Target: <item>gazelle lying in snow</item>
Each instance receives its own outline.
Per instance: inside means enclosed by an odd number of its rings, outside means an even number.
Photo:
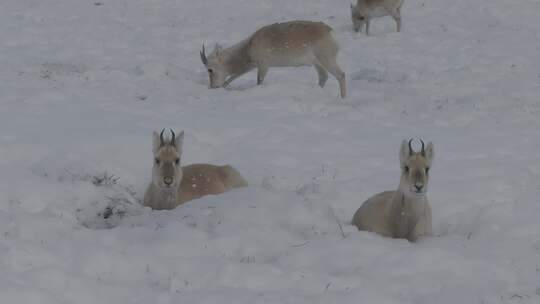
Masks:
[[[301,66],[314,66],[318,74],[320,87],[324,86],[330,73],[338,80],[340,88],[340,94],[342,98],[346,98],[346,87],[345,74],[338,65],[336,59],[339,48],[337,43],[331,34],[332,28],[321,22],[299,21],[292,21],[283,23],[277,23],[263,27],[246,39],[228,48],[224,49],[217,45],[211,54],[206,55],[204,45],[200,54],[202,62],[206,66],[210,80],[210,88],[216,88],[226,86],[237,78],[253,69],[257,68],[257,85],[262,83],[270,67]]]
[[[210,194],[219,194],[228,191],[233,188],[247,186],[247,182],[243,178],[238,171],[229,165],[222,166],[218,166],[207,164],[195,164],[183,167],[180,166],[180,162],[184,132],[182,131],[177,137],[171,129],[172,138],[167,142],[163,137],[164,130],[159,134],[154,131],[153,138],[153,145],[154,163],[152,171],[152,181],[148,187],[144,199],[144,205],[158,210],[165,209],[173,209],[179,205],[191,200]]]
[[[356,6],[351,5],[351,16],[354,30],[357,32],[361,30],[365,22],[366,25],[366,34],[369,35],[370,18],[373,18],[391,15],[397,24],[397,32],[400,32],[401,28],[401,7],[404,0],[357,0]]]
[[[426,195],[429,178],[429,171],[434,154],[432,142],[428,144],[426,149],[422,140],[421,152],[414,152],[411,146],[412,139],[407,143],[404,139],[399,154],[402,173],[399,188],[395,191],[388,191],[377,194],[368,199],[355,213],[352,222],[359,230],[372,231],[388,237],[403,238],[414,241],[423,236],[432,235],[431,209]]]

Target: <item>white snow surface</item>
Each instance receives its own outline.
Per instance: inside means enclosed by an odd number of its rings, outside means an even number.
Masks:
[[[403,9],[403,31],[396,34],[394,21],[388,17],[374,20],[370,37],[352,32],[348,0],[229,0],[225,1],[149,0],[1,0],[0,5],[0,129],[0,303],[341,303],[540,303],[540,100],[540,2],[536,0],[406,0]],[[263,86],[256,86],[255,71],[235,80],[228,89],[209,90],[207,75],[198,53],[204,42],[210,50],[215,42],[231,46],[265,24],[295,19],[320,20],[332,26],[341,49],[338,60],[347,75],[348,99],[339,100],[336,80],[330,76],[326,88],[319,88],[314,68],[271,68]],[[432,206],[435,237],[412,243],[358,231],[349,221],[362,202],[375,193],[396,188],[399,180],[398,150],[401,140],[412,137],[434,142],[435,157],[428,195]],[[152,172],[151,133],[162,128],[185,130],[183,163],[232,164],[248,179],[250,187],[192,201],[172,211],[152,211],[139,205]]]

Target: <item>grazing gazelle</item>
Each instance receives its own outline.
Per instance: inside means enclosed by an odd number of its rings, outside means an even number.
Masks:
[[[401,145],[399,155],[401,167],[401,179],[397,191],[388,191],[377,194],[368,199],[355,213],[352,222],[359,230],[372,231],[387,237],[398,238],[403,238],[414,241],[423,236],[428,236],[432,234],[431,209],[426,195],[429,178],[429,171],[434,154],[432,142],[428,144],[426,149],[422,140],[422,147],[420,152],[414,152],[411,146],[412,138],[408,143],[404,140]]]
[[[217,45],[211,54],[206,55],[204,45],[200,54],[202,62],[206,66],[210,80],[210,88],[217,88],[226,86],[237,78],[257,67],[257,85],[262,83],[270,67],[303,66],[314,66],[318,74],[319,84],[323,88],[330,72],[339,82],[341,98],[346,98],[346,87],[345,74],[340,68],[336,60],[339,48],[337,43],[332,35],[332,28],[321,22],[299,21],[282,22],[262,27],[246,39],[228,48],[224,49]]]
[[[397,24],[397,32],[400,32],[401,28],[401,7],[404,0],[357,0],[356,6],[351,5],[351,15],[354,31],[359,32],[365,23],[366,27],[366,34],[369,35],[370,18],[373,18],[391,15]]]
[[[229,165],[222,166],[218,166],[207,164],[195,164],[183,167],[180,166],[180,162],[184,132],[182,131],[177,137],[171,129],[171,138],[168,142],[163,136],[164,130],[159,134],[154,131],[153,138],[153,146],[154,162],[152,172],[152,180],[146,191],[144,199],[144,205],[153,209],[173,209],[179,205],[194,199],[211,194],[220,194],[234,188],[247,186],[247,183],[237,170]]]

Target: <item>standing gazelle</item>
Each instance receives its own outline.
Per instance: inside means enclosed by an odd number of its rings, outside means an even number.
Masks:
[[[262,83],[270,67],[301,66],[314,66],[318,74],[320,87],[324,86],[330,73],[338,80],[342,99],[346,97],[346,87],[345,74],[339,66],[336,59],[339,48],[337,43],[331,34],[332,28],[321,22],[299,21],[292,21],[272,24],[261,28],[246,39],[228,48],[224,49],[217,45],[211,54],[206,55],[204,45],[200,54],[203,63],[207,69],[210,80],[210,88],[217,88],[226,86],[237,78],[257,67],[257,85]]]
[[[153,209],[173,209],[179,205],[191,200],[210,194],[220,194],[234,188],[247,186],[247,182],[243,178],[238,171],[229,165],[222,166],[218,166],[207,164],[195,164],[183,167],[180,166],[180,162],[184,132],[182,131],[177,137],[171,129],[172,136],[169,142],[163,138],[164,129],[160,134],[154,131],[153,138],[153,145],[154,163],[152,171],[152,181],[148,187],[144,199],[144,205]]]
[[[395,20],[397,28],[397,32],[400,32],[401,28],[401,7],[403,3],[403,0],[357,0],[357,3],[354,7],[351,3],[351,17],[354,30],[359,33],[365,23],[366,27],[366,35],[369,35],[370,19],[378,17],[382,17],[390,15]]]
[[[368,199],[355,213],[352,222],[359,230],[372,231],[387,237],[402,238],[414,241],[423,236],[428,236],[432,234],[431,209],[426,195],[429,178],[429,171],[434,154],[432,142],[428,144],[426,149],[422,140],[422,147],[420,152],[414,152],[411,146],[412,138],[408,143],[404,140],[401,145],[399,154],[402,174],[399,186],[396,191],[388,191],[377,194]]]

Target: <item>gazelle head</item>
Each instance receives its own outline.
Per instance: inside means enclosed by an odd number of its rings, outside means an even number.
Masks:
[[[353,4],[350,5],[351,13],[351,19],[353,24],[353,28],[355,32],[359,32],[363,27],[366,21],[366,16],[362,15],[362,13],[353,6]]]
[[[207,70],[209,76],[210,84],[210,88],[218,88],[223,87],[226,80],[230,73],[227,71],[226,66],[224,62],[224,55],[222,47],[216,44],[216,45],[212,53],[207,56],[205,52],[205,48],[203,44],[202,49],[200,52],[201,61],[205,66]]]
[[[415,152],[412,147],[412,138],[407,143],[406,139],[402,142],[399,154],[400,158],[400,164],[402,172],[399,189],[404,193],[413,196],[425,195],[427,191],[429,178],[429,172],[434,154],[433,145],[430,141],[426,147],[423,141],[421,139],[421,149],[419,152]]]
[[[153,136],[153,146],[154,162],[152,172],[152,182],[158,189],[168,191],[176,190],[180,184],[182,177],[182,170],[180,164],[180,160],[182,152],[182,146],[184,134],[183,130],[179,135],[175,134],[173,130],[170,130],[171,134],[171,138],[169,139],[164,138],[165,129],[163,129],[160,134],[154,131]]]

